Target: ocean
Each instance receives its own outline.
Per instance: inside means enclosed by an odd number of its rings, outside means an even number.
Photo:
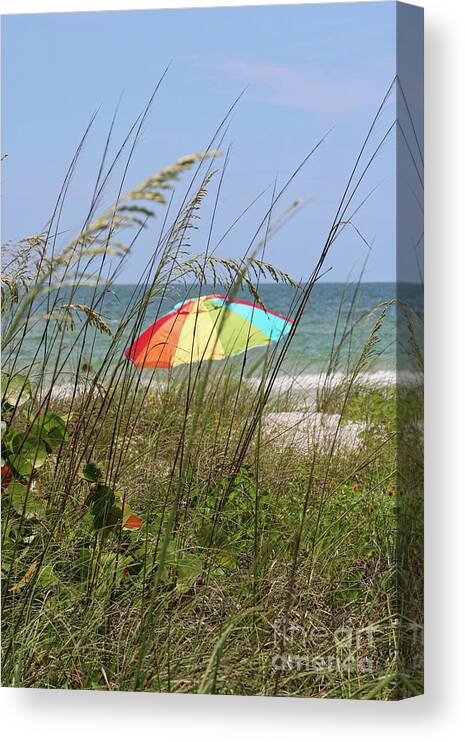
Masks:
[[[362,283],[358,287],[354,284],[320,283],[315,286],[280,369],[281,374],[294,376],[319,375],[326,370],[336,347],[343,337],[337,370],[344,373],[356,362],[373,328],[380,306],[396,298],[396,283]],[[391,305],[387,309],[379,334],[379,340],[367,366],[367,373],[392,375],[399,363],[396,345],[396,307]],[[115,332],[135,300],[136,285],[114,285],[96,308],[111,330]],[[295,310],[296,290],[289,286],[266,283],[259,286],[259,293],[265,306],[283,315],[292,317]],[[159,317],[168,312],[180,301],[200,295],[197,286],[174,286],[161,302],[157,299],[148,308],[140,329],[140,333]],[[96,370],[105,357],[111,342],[109,336],[87,330],[83,357]],[[64,371],[71,371],[76,364],[79,341],[74,349],[76,339],[83,339],[82,325],[78,319],[73,330],[68,331],[59,351]],[[41,340],[44,323],[39,321],[32,325],[22,345],[16,368],[27,367]],[[402,299],[422,311],[422,286],[402,283]],[[72,299],[73,303],[88,304],[92,301],[93,288],[79,287]],[[251,374],[260,374],[259,363],[263,349],[250,350],[247,362]],[[121,340],[121,354],[115,353],[115,361],[121,360],[124,348],[128,344],[131,330],[129,326]],[[225,293],[217,287],[203,286],[201,293]],[[44,300],[34,310],[38,316],[45,311]],[[251,298],[247,292],[241,292],[237,298]]]

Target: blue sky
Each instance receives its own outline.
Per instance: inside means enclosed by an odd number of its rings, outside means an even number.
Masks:
[[[3,17],[3,56],[2,151],[8,154],[3,173],[3,240],[38,233],[50,216],[67,166],[93,111],[99,111],[77,170],[61,222],[62,229],[76,230],[87,210],[106,133],[117,101],[123,93],[114,135],[113,152],[144,104],[166,65],[170,65],[127,173],[128,188],[183,154],[202,150],[238,93],[247,88],[233,115],[225,142],[232,147],[214,230],[217,239],[260,191],[269,189],[221,244],[222,255],[242,255],[269,204],[275,178],[280,185],[327,130],[333,129],[320,149],[295,179],[276,209],[276,215],[298,196],[309,203],[269,244],[266,257],[298,278],[309,274],[319,253],[352,164],[373,115],[395,74],[395,3],[373,3],[29,15]],[[376,185],[377,191],[357,216],[357,226],[373,246],[366,274],[366,280],[395,280],[395,142],[390,138],[360,192],[360,198]],[[348,230],[335,247],[327,266],[332,268],[325,280],[345,280],[354,266],[360,266],[367,249],[353,231]],[[157,235],[156,226],[144,235],[119,281],[136,281],[149,255]],[[377,129],[379,136],[395,117],[394,102],[387,110]],[[117,180],[109,185],[102,207],[113,202]],[[204,248],[205,229],[195,234],[194,249]]]

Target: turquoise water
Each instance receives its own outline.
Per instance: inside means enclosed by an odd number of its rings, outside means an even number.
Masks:
[[[322,283],[315,286],[281,368],[281,373],[304,374],[314,374],[326,370],[333,347],[350,327],[354,326],[342,346],[341,358],[338,370],[345,371],[348,363],[353,363],[359,355],[373,327],[376,317],[371,311],[380,304],[395,299],[397,286],[393,283],[364,283],[359,286],[357,295],[354,300],[355,285]],[[393,371],[396,367],[396,310],[391,306],[387,312],[380,334],[380,340],[370,361],[369,371]],[[116,285],[105,297],[97,309],[114,333],[123,319],[127,314],[128,308],[134,304],[136,287],[131,285]],[[264,283],[259,289],[264,305],[283,315],[293,317],[296,305],[296,291],[292,287]],[[172,310],[175,304],[189,297],[199,296],[199,289],[193,286],[185,287],[178,286],[171,289],[169,296],[150,305],[138,329],[140,333],[159,317]],[[106,335],[97,334],[87,331],[84,347],[84,357],[95,369],[102,362],[110,344],[110,340]],[[76,362],[77,350],[72,348],[80,327],[79,321],[74,332],[68,332],[64,343],[60,349],[60,358],[64,360],[66,369],[71,370]],[[27,364],[38,345],[43,331],[43,325],[39,322],[27,335],[21,351],[22,363]],[[421,306],[421,287],[403,284],[402,298],[416,306]],[[74,303],[90,304],[93,289],[82,286],[73,298]],[[249,351],[248,362],[252,371],[263,353],[262,348]],[[114,359],[119,360],[131,337],[129,327],[121,341],[121,355],[117,352]],[[201,294],[222,293],[221,289],[203,286]],[[347,316],[355,299],[352,321],[347,324]],[[238,298],[252,298],[246,293],[241,293]]]

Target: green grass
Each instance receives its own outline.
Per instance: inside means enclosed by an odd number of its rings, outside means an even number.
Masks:
[[[121,356],[129,335],[135,337],[152,322],[160,301],[174,285],[195,280],[200,290],[212,282],[232,297],[244,286],[259,302],[260,280],[267,276],[295,287],[293,314],[297,324],[362,182],[354,176],[372,136],[371,128],[313,271],[303,286],[262,259],[266,243],[290,216],[273,220],[279,191],[240,260],[219,258],[210,242],[197,254],[190,250],[194,222],[211,189],[221,126],[206,153],[182,158],[118,198],[113,207],[94,217],[105,183],[123,155],[124,145],[109,166],[103,157],[91,208],[79,234],[59,249],[54,242],[69,176],[46,232],[5,248],[3,280],[2,479],[2,684],[29,687],[381,699],[402,698],[422,692],[422,446],[418,422],[422,416],[422,389],[392,392],[362,388],[358,380],[375,354],[386,307],[374,307],[371,337],[339,387],[323,385],[317,399],[319,411],[341,415],[341,426],[353,420],[363,423],[359,446],[348,448],[315,439],[307,451],[294,445],[291,437],[271,441],[266,426],[266,411],[302,410],[294,394],[273,394],[273,385],[292,336],[272,348],[255,372],[262,378],[258,388],[248,384],[238,364],[204,362],[179,374],[166,371],[166,385],[150,384],[150,371],[143,377]],[[121,323],[113,334],[101,313],[101,305],[142,230],[159,209],[168,207],[171,183],[191,168],[195,171],[178,212],[161,223],[155,247]],[[32,358],[22,353],[32,328],[44,328]],[[349,340],[355,318],[356,294],[347,317],[340,317],[343,336]],[[145,109],[124,144],[132,151],[147,113]],[[88,307],[75,299],[79,285],[93,286]],[[66,370],[70,394],[60,401],[54,394]],[[93,352],[105,336],[105,360],[94,369]],[[413,359],[420,352],[409,320],[406,335]],[[339,344],[329,362],[329,375],[338,370]],[[220,177],[210,218],[213,225],[221,188]],[[122,243],[121,230],[133,229]]]
[[[16,546],[4,608],[3,646],[8,649],[3,668],[3,683],[23,686],[228,693],[339,697],[393,697],[400,691],[393,679],[397,671],[396,542],[399,499],[410,509],[416,505],[414,492],[399,492],[395,440],[386,441],[377,431],[357,452],[330,457],[327,450],[304,454],[289,448],[253,445],[230,488],[230,461],[224,455],[227,440],[233,450],[241,428],[230,431],[231,395],[208,393],[195,446],[180,473],[171,469],[186,421],[180,402],[181,388],[171,399],[151,393],[131,430],[129,442],[112,440],[113,419],[129,412],[116,401],[106,409],[106,427],[96,441],[93,459],[103,463],[120,446],[125,455],[115,486],[143,522],[141,530],[96,533],[91,512],[83,507],[90,485],[77,476],[63,500],[72,455],[50,455],[40,472],[40,515],[24,518],[13,510],[3,553],[5,567]],[[374,391],[364,413],[378,432],[380,403]],[[251,394],[245,388],[236,408],[237,419],[247,412]],[[383,409],[386,426],[395,427],[395,409],[388,399]],[[421,594],[417,595],[417,616],[410,614],[406,634],[421,615]],[[33,564],[38,572],[33,591],[28,589]],[[162,569],[160,554],[165,533],[169,533]],[[300,544],[294,570],[295,539],[301,525]],[[407,672],[411,684],[421,687],[421,677]],[[356,409],[361,404],[359,392],[347,409]],[[311,479],[309,502],[303,518],[304,499]],[[71,416],[68,429],[71,437],[77,421]],[[219,504],[229,486],[228,499],[220,510]]]

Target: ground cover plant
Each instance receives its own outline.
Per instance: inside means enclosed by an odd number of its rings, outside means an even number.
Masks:
[[[29,687],[391,699],[421,693],[422,386],[418,379],[401,389],[368,387],[362,379],[380,348],[380,334],[387,312],[394,312],[408,339],[404,354],[421,371],[418,310],[395,301],[371,308],[367,341],[361,351],[344,353],[356,323],[357,282],[347,287],[353,299],[348,312],[341,313],[339,333],[313,407],[294,389],[279,391],[278,374],[294,332],[257,356],[196,364],[160,373],[137,370],[122,352],[159,313],[162,301],[171,294],[206,293],[205,285],[233,297],[243,290],[260,305],[263,279],[286,283],[294,291],[290,312],[296,327],[334,243],[363,203],[363,177],[395,123],[379,133],[376,125],[395,81],[370,126],[347,183],[319,259],[306,281],[300,283],[265,260],[265,246],[299,205],[282,206],[287,185],[273,191],[271,202],[240,260],[220,257],[211,239],[195,250],[195,228],[207,197],[219,208],[222,179],[230,153],[222,154],[227,116],[203,152],[182,157],[127,191],[123,178],[112,207],[99,211],[101,196],[113,170],[129,161],[152,102],[137,119],[110,164],[103,156],[88,212],[76,237],[59,246],[60,214],[85,137],[77,149],[49,224],[41,234],[3,248],[2,500],[3,684]],[[151,257],[117,328],[107,324],[103,306],[139,237],[157,216],[161,224]],[[307,426],[307,444],[297,440],[291,413],[313,420],[318,413],[318,425]],[[185,188],[182,204],[174,215],[170,208],[174,185]],[[32,329],[41,336],[33,351],[25,349]],[[299,167],[308,166],[321,142],[316,143]],[[344,440],[351,424],[358,424],[355,440]],[[283,415],[278,431],[270,425],[271,415]],[[105,348],[102,361],[95,361],[96,347]],[[344,381],[333,381],[343,366]]]

